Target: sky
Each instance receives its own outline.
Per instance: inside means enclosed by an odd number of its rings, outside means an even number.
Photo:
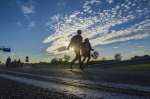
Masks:
[[[76,35],[76,31],[81,28],[83,38],[89,38],[92,46],[95,50],[99,52],[100,58],[104,57],[107,59],[112,59],[116,53],[120,53],[123,57],[123,59],[128,59],[133,56],[137,55],[141,56],[146,54],[150,55],[150,1],[148,0],[0,0],[0,47],[10,47],[13,51],[10,53],[0,52],[0,60],[4,62],[9,55],[13,59],[20,59],[24,61],[26,56],[30,57],[31,62],[45,61],[49,62],[51,58],[57,57],[61,57],[65,54],[72,55],[74,54],[72,50],[58,50],[64,48],[68,45],[72,36]]]

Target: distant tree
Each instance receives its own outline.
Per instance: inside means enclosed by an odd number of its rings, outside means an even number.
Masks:
[[[137,56],[135,56],[130,59],[132,60],[137,60],[141,57]]]
[[[146,55],[142,56],[135,56],[130,59],[132,60],[149,60],[150,58],[150,56],[149,55]]]
[[[106,58],[104,57],[103,56],[102,61],[106,61]]]
[[[122,57],[120,53],[117,54],[116,53],[114,57],[116,61],[121,61],[122,59]]]
[[[58,63],[58,59],[57,58],[53,58],[51,61],[51,64],[57,64]]]
[[[29,56],[26,56],[25,58],[25,62],[28,63],[29,61]]]
[[[58,64],[59,62],[61,64],[63,61],[62,57],[61,59],[60,57],[58,60]]]
[[[66,56],[65,54],[63,58],[65,63],[69,62],[69,61],[71,57],[67,55]]]

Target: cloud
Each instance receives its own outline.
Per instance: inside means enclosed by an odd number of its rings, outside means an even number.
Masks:
[[[32,14],[35,14],[36,12],[35,7],[36,9],[35,4],[36,3],[32,0],[24,0],[26,1],[20,0],[16,0],[17,6],[18,4],[19,9],[24,16],[28,16]]]
[[[150,35],[150,28],[149,30],[150,26],[150,22],[149,24],[150,20],[148,19],[146,20],[145,20],[130,27],[124,30],[116,31],[114,31],[110,33],[105,35],[92,40],[93,45],[97,46],[97,45],[101,44],[102,45],[109,44],[117,42],[121,42],[131,40],[144,39],[142,38],[149,37]]]
[[[19,6],[19,8],[21,12],[24,16],[26,20],[27,23],[26,24],[22,24],[21,21],[18,21],[17,24],[19,26],[23,26],[23,25],[29,29],[30,29],[36,26],[36,25],[31,16],[32,15],[36,13],[35,4],[36,3],[32,0],[28,0],[26,1],[22,2],[24,1],[17,1],[17,3]]]
[[[145,47],[141,45],[138,45],[135,47],[140,48],[145,48]]]
[[[114,3],[113,2],[113,0],[105,0],[110,4]]]
[[[90,13],[93,11],[92,10],[92,6],[90,6],[94,4],[99,5],[100,4],[100,0],[88,0],[90,1],[85,1],[85,3],[83,5],[83,11],[87,13],[91,12]]]
[[[28,28],[32,28],[36,26],[35,22],[33,21],[32,21],[28,24]]]
[[[62,0],[59,0],[61,1],[57,3],[58,8],[65,8],[66,4],[67,3]]]
[[[36,13],[35,12],[35,5],[33,1],[31,0],[24,2],[18,2],[18,3],[20,7],[21,12],[25,15],[28,15]]]
[[[112,47],[115,49],[116,49],[120,48],[117,46]]]
[[[22,27],[24,25],[19,21],[17,23],[16,21],[16,25],[19,27]]]
[[[21,9],[24,14],[31,14],[35,13],[34,6],[32,5],[23,5],[22,4]]]
[[[113,3],[117,4],[116,5],[108,9],[101,8],[101,4],[103,4],[103,2],[98,0],[88,0],[90,1],[85,1],[81,10],[77,10],[73,12],[69,15],[54,15],[51,19],[51,24],[47,24],[49,25],[49,29],[50,29],[55,32],[52,34],[43,41],[43,43],[50,43],[50,45],[47,50],[49,53],[53,53],[58,54],[66,53],[64,49],[64,51],[58,51],[59,48],[62,48],[68,45],[71,37],[76,34],[76,30],[80,29],[84,32],[82,34],[84,38],[90,38],[90,40],[93,46],[97,46],[115,43],[118,42],[122,42],[132,40],[143,39],[150,36],[149,27],[150,29],[150,19],[148,19],[149,13],[150,9],[148,5],[144,5],[144,7],[138,7],[142,5],[138,5],[137,1],[134,1],[124,2],[120,4],[112,0],[107,0],[110,2],[107,4]],[[134,24],[129,25],[131,21],[138,19],[139,19],[144,16],[148,18],[140,21],[135,24]],[[121,28],[123,24],[128,24],[129,26],[125,28]],[[115,30],[111,27],[120,27],[116,30]],[[138,1],[141,3],[139,4],[144,4],[144,1]],[[93,8],[97,8],[96,10]]]

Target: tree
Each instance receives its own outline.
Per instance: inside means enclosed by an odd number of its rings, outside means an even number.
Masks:
[[[29,61],[29,56],[26,56],[25,58],[25,62],[28,63]]]
[[[122,59],[122,57],[120,53],[117,54],[116,53],[114,57],[116,61],[121,61]]]
[[[51,64],[57,64],[58,63],[58,59],[57,58],[53,58],[51,61]]]
[[[65,56],[64,57],[63,56],[64,60],[65,63],[69,62],[69,61],[71,57],[67,55],[63,55]]]
[[[59,62],[61,64],[63,61],[62,57],[61,59],[60,57],[58,60],[58,64]]]
[[[102,59],[102,61],[106,61],[107,60],[104,56]]]

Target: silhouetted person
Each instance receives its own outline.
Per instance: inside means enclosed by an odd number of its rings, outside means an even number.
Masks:
[[[16,58],[13,62],[13,67],[17,67],[18,66]]]
[[[92,48],[88,38],[86,38],[83,43],[82,46],[81,50],[82,54],[83,58],[84,57],[82,61],[82,65],[87,58],[87,64],[88,64],[91,58],[91,51],[95,50],[93,49]]]
[[[75,62],[76,61],[77,61],[78,59],[79,63],[81,70],[82,68],[81,64],[82,66],[81,61],[81,57],[80,53],[82,41],[82,35],[81,37],[82,31],[81,30],[77,30],[77,35],[73,36],[71,39],[71,41],[68,47],[68,50],[71,46],[73,48],[76,56],[75,57],[71,62],[71,68],[72,70],[72,66]]]
[[[20,58],[17,62],[17,66],[22,67],[22,64]]]
[[[11,64],[11,58],[9,56],[6,61],[6,67],[8,68]]]

